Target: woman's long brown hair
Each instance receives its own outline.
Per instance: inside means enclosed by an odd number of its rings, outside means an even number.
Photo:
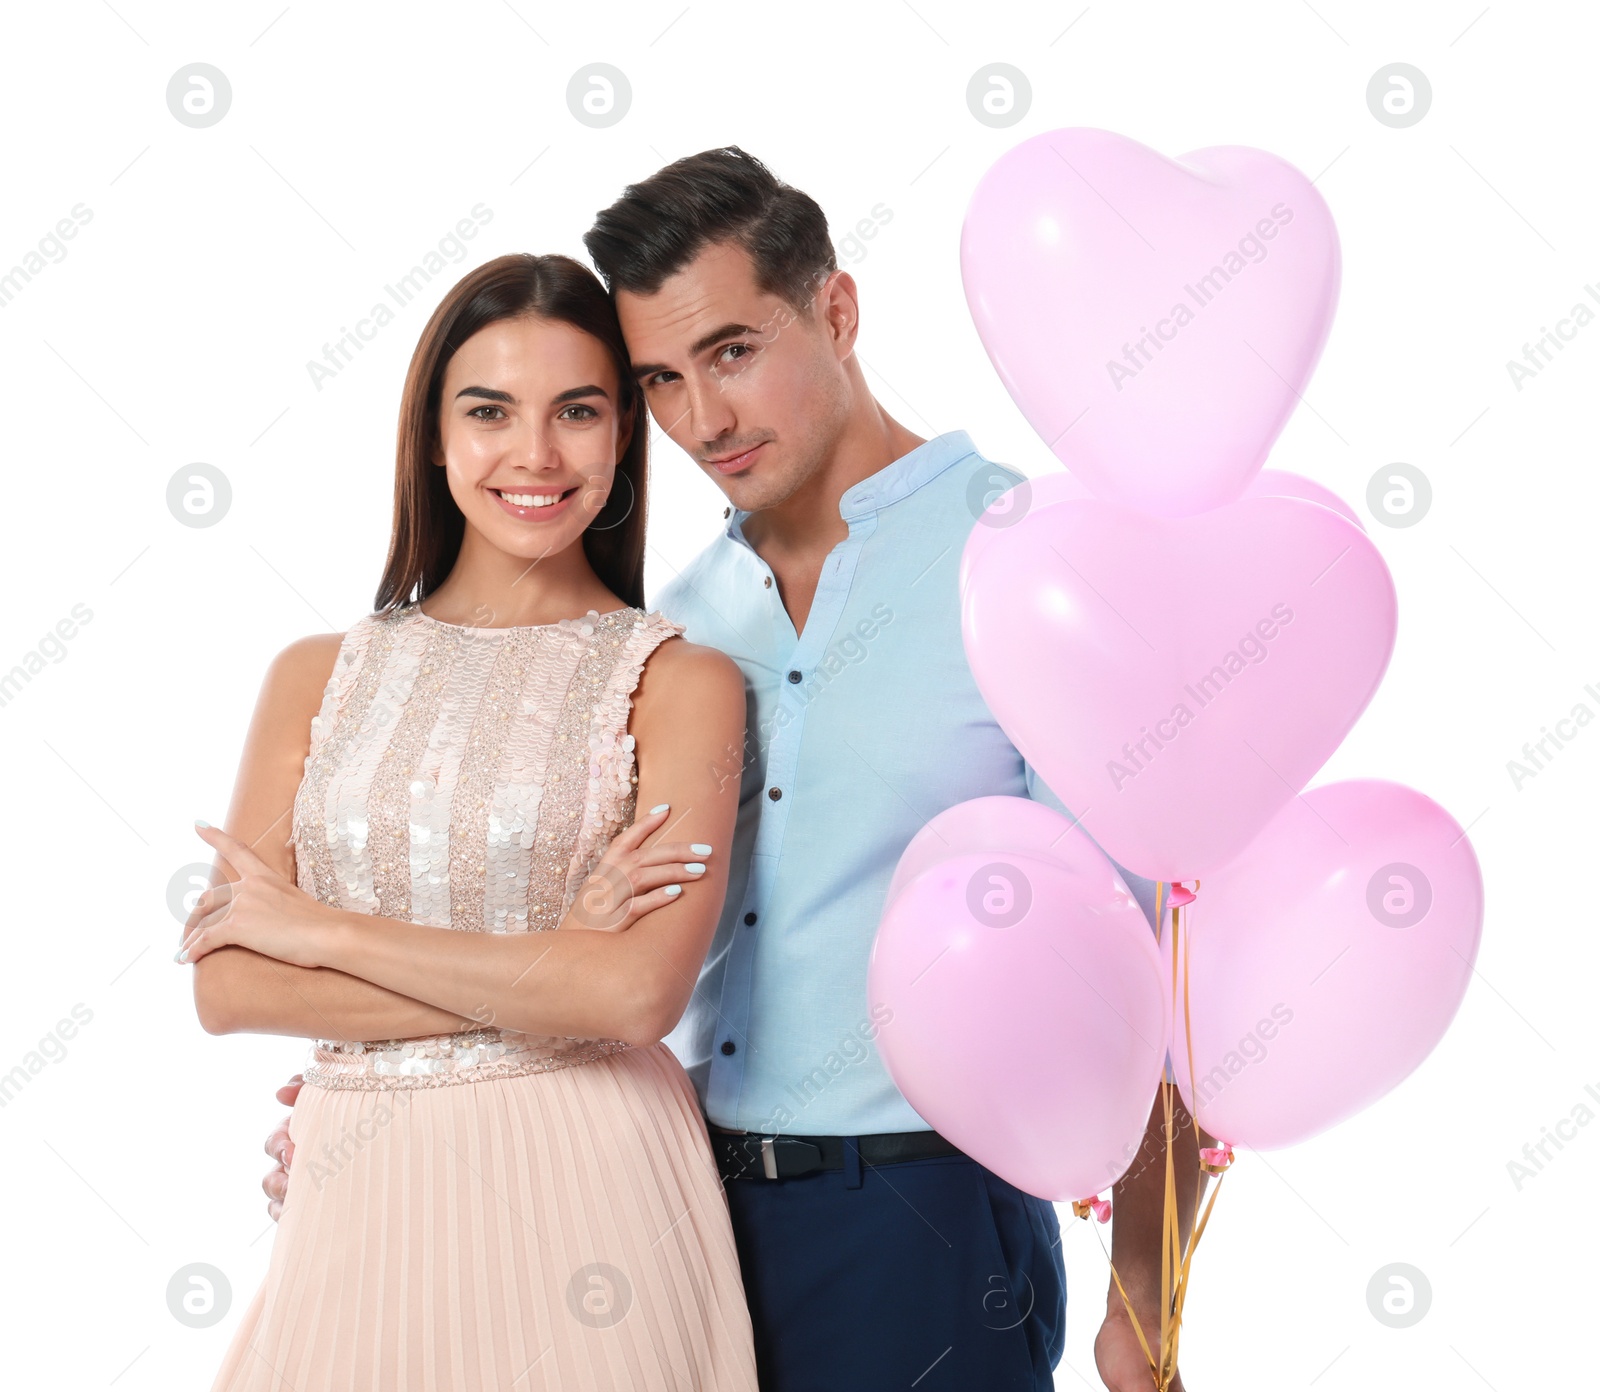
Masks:
[[[393,523],[389,552],[375,598],[375,613],[425,598],[446,579],[459,554],[466,521],[450,492],[445,470],[432,463],[440,438],[439,410],[443,379],[451,356],[476,332],[498,321],[528,315],[564,322],[600,340],[612,358],[619,383],[619,417],[633,424],[605,505],[581,536],[585,554],[601,582],[627,604],[642,608],[649,428],[645,408],[612,302],[600,280],[582,264],[564,255],[504,255],[474,270],[449,291],[424,328],[408,370],[399,417]]]

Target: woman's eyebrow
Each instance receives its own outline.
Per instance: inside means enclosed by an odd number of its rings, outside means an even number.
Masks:
[[[552,404],[557,405],[591,396],[598,396],[609,400],[609,395],[601,386],[591,384],[569,389],[559,394],[552,399]]]
[[[469,397],[507,404],[517,404],[515,396],[502,390],[481,386],[469,385],[458,391],[455,398]],[[558,405],[588,397],[596,396],[609,400],[609,394],[600,385],[588,384],[563,391],[554,397],[551,404]]]

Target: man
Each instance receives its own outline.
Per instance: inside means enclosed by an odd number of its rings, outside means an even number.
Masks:
[[[695,1082],[721,1168],[751,1309],[763,1389],[1048,1389],[1064,1344],[1065,1284],[1057,1214],[937,1136],[894,1086],[873,1042],[885,1021],[867,1002],[866,970],[886,888],[902,850],[926,820],[953,804],[993,793],[1034,797],[1065,812],[993,720],[968,669],[960,636],[957,569],[964,541],[987,502],[1024,476],[984,459],[961,430],[922,440],[875,402],[854,351],[860,312],[853,278],[838,269],[821,208],[736,147],[707,151],[667,166],[602,211],[584,243],[613,296],[651,416],[728,498],[725,531],[658,594],[655,605],[697,642],[722,647],[745,671],[749,707],[739,811],[725,909],[687,1014],[668,1041]],[[1114,1257],[1153,1341],[1158,1319],[1161,1166],[1143,1157],[1119,1192]],[[1114,1294],[1096,1348],[1101,1374],[1116,1392],[1151,1386],[1147,1364]],[[1152,916],[1154,884],[1123,873]],[[1187,1158],[1179,1189],[1192,1195],[1196,1165]],[[281,1195],[282,1169],[266,1185]]]

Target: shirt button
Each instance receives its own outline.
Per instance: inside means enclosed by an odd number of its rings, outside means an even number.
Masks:
[[[731,515],[731,505],[724,509],[723,517],[726,518]]]
[[[746,925],[753,925],[757,920],[757,913],[754,911],[747,911],[743,920]]]
[[[725,1055],[730,1055],[735,1052],[736,1046],[732,1040],[724,1040],[720,1047],[721,1051]]]
[[[782,795],[781,789],[777,787],[769,788],[768,796],[771,800],[775,801],[780,799]]]
[[[763,577],[763,582],[764,586],[770,588],[772,583],[772,577],[769,575]]]
[[[802,673],[798,670],[790,670],[787,675],[788,679],[791,683],[799,683],[802,679]]]

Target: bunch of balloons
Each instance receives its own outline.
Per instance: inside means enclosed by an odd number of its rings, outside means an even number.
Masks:
[[[1421,1064],[1451,1023],[1470,979],[1482,924],[1482,877],[1465,831],[1423,793],[1373,778],[1306,788],[1372,700],[1394,649],[1398,605],[1389,571],[1353,510],[1319,484],[1261,466],[1313,373],[1337,304],[1341,255],[1330,211],[1309,180],[1279,157],[1239,146],[1201,150],[1174,161],[1112,132],[1068,128],[1021,142],[986,171],[966,215],[960,256],[968,303],[988,354],[1020,409],[1067,470],[1012,487],[979,516],[961,558],[962,630],[969,665],[995,719],[1076,821],[1026,798],[980,798],[937,815],[907,847],[888,893],[869,971],[869,996],[894,1010],[878,1041],[895,1083],[931,1125],[1023,1190],[1063,1202],[1106,1191],[1134,1161],[1168,1056],[1183,1102],[1221,1147],[1281,1148],[1313,1136],[1379,1099]],[[1159,943],[1116,867],[1161,882],[1168,904],[1185,904]]]

